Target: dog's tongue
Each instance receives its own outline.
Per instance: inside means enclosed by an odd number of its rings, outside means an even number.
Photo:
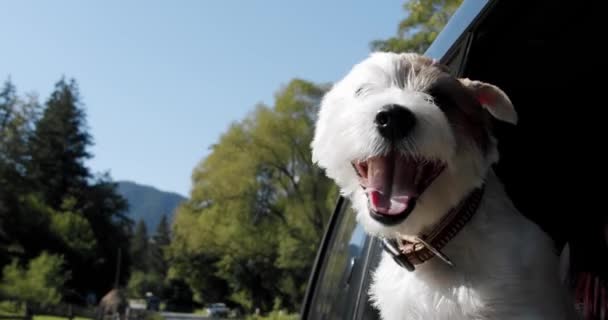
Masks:
[[[387,156],[374,157],[368,161],[368,186],[367,190],[370,203],[373,210],[380,214],[391,215],[396,215],[402,212],[412,205],[418,195],[416,176],[416,165],[406,158],[402,156],[392,153]]]
[[[392,215],[396,215],[406,210],[410,204],[411,197],[407,196],[392,197],[385,195],[378,191],[371,191],[369,195],[371,205],[373,210],[379,214]]]

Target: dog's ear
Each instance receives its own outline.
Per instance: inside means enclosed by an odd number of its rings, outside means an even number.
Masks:
[[[469,90],[470,90],[479,103],[495,118],[515,125],[518,121],[518,117],[513,105],[507,95],[499,88],[490,84],[464,78],[466,79],[459,79],[462,84]]]

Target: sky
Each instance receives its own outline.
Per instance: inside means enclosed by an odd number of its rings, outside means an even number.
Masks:
[[[0,8],[0,80],[11,79],[21,94],[36,92],[41,102],[46,101],[55,83],[63,76],[77,80],[87,117],[87,124],[94,143],[90,150],[94,156],[86,164],[95,172],[109,172],[114,180],[128,180],[188,196],[191,186],[191,172],[231,123],[244,118],[258,102],[272,104],[275,92],[295,77],[321,83],[333,82],[341,78],[356,63],[368,56],[370,41],[394,36],[399,21],[404,17],[401,0],[374,1],[332,0],[293,1],[277,0],[241,1],[171,0],[91,1],[69,0],[45,1],[2,1]]]

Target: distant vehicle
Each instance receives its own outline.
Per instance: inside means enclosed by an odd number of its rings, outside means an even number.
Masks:
[[[601,12],[589,2],[563,2],[551,0],[512,1],[508,0],[465,0],[424,55],[444,62],[454,75],[498,84],[511,96],[522,120],[515,133],[497,123],[496,131],[499,138],[499,151],[502,157],[496,171],[517,207],[544,228],[556,241],[556,250],[560,250],[571,233],[584,233],[585,229],[580,221],[592,221],[592,215],[600,215],[598,210],[571,210],[567,201],[555,201],[556,195],[563,194],[563,186],[588,186],[597,175],[563,174],[553,168],[583,168],[590,159],[576,152],[569,152],[581,141],[592,139],[597,146],[603,144],[596,138],[605,136],[570,129],[566,124],[589,122],[592,112],[573,112],[593,104],[590,99],[601,100],[593,90],[585,90],[580,87],[590,84],[589,80],[577,81],[571,79],[587,79],[581,73],[592,65],[600,65],[592,56],[604,51],[596,50],[603,21],[589,18],[587,12]],[[301,311],[301,320],[379,320],[378,311],[370,304],[369,287],[373,273],[383,252],[381,241],[366,234],[356,220],[348,199],[340,197],[322,240],[311,274]],[[564,39],[577,39],[577,45],[569,50]],[[589,36],[590,40],[583,40],[583,35]],[[531,160],[536,165],[526,166]],[[563,141],[576,141],[569,144]]]
[[[207,308],[207,310],[208,316],[213,317],[226,317],[229,315],[230,309],[223,303],[211,303]]]
[[[146,310],[155,311],[159,311],[160,309],[160,298],[156,296],[150,292],[149,292],[147,293],[146,294]]]

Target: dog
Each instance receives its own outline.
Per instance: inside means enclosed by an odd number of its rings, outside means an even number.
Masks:
[[[386,250],[374,272],[369,290],[371,301],[384,320],[409,319],[573,319],[575,315],[565,287],[559,280],[559,260],[551,238],[538,226],[517,211],[492,168],[499,158],[496,140],[492,132],[492,121],[501,121],[516,125],[518,116],[507,94],[492,84],[452,76],[447,67],[430,58],[414,53],[386,53],[376,52],[357,64],[323,96],[318,113],[311,147],[313,160],[338,186],[342,195],[349,198],[359,222],[368,233],[384,240]]]

